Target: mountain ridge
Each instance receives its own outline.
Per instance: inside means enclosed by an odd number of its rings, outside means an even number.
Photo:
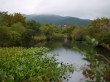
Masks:
[[[42,14],[38,15],[34,14],[28,15],[23,14],[24,18],[25,16],[27,20],[34,20],[42,24],[46,23],[49,24],[62,25],[66,25],[64,24],[68,25],[72,25],[83,26],[88,26],[90,24],[91,20],[89,19],[83,19],[75,17],[69,16],[63,16],[57,15],[53,15],[49,14],[51,15],[47,14]]]

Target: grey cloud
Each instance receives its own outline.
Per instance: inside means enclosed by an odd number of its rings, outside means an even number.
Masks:
[[[70,16],[89,19],[93,19],[97,17],[109,17],[110,19],[110,10],[109,12],[110,4],[110,0],[0,0],[0,9],[1,11],[5,10],[3,11],[8,11],[13,13],[14,12],[20,12],[26,14],[55,14],[65,16]]]

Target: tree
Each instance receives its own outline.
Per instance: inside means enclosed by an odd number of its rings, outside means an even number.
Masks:
[[[97,40],[99,41],[100,45],[101,43],[110,44],[110,32],[105,32],[107,33],[104,32],[99,33],[97,36]]]
[[[42,34],[47,36],[47,39],[52,39],[53,34],[55,33],[55,29],[53,25],[44,24],[46,25],[42,25],[40,28],[40,30]]]
[[[87,28],[89,36],[93,37],[99,41],[99,43],[108,43],[109,39],[108,35],[109,37],[110,27],[110,19],[106,18],[98,18],[94,20],[93,20],[88,29]],[[108,39],[107,40],[107,38],[108,38]]]
[[[80,41],[85,40],[85,37],[86,33],[85,28],[81,27],[77,27],[79,28],[75,28],[72,33],[71,35],[74,40],[80,40],[78,41],[82,40]]]
[[[1,21],[0,25],[7,26],[9,27],[14,24],[19,22],[24,25],[25,25],[25,17],[24,17],[19,13],[12,14],[8,14],[8,12],[1,12],[0,15],[0,23]]]
[[[13,21],[13,15],[12,14],[8,15],[6,12],[3,16],[2,14],[1,20],[2,21],[0,21],[2,26],[6,26],[10,27],[12,25]]]
[[[66,27],[62,29],[62,33],[68,36],[66,37],[69,39],[73,38],[71,36],[71,35],[73,31],[76,27],[77,26],[72,25],[67,27]]]
[[[32,44],[33,36],[33,30],[29,29],[25,29],[27,30],[22,34],[22,43],[24,46],[28,46],[28,45]]]
[[[15,23],[19,22],[23,25],[25,25],[25,17],[24,17],[19,13],[15,13],[13,16],[13,23]]]
[[[91,26],[93,26],[95,28],[99,28],[100,31],[104,29],[102,28],[108,28],[110,25],[110,19],[106,18],[102,17],[104,18],[98,18],[92,21],[90,25]]]
[[[40,29],[39,29],[41,25],[39,24],[41,23],[39,23],[34,20],[29,20],[31,21],[27,21],[26,24],[27,29],[29,29],[33,30],[34,35],[35,34],[38,34],[40,31]]]
[[[8,46],[9,34],[9,28],[5,26],[0,26],[0,46]]]
[[[11,30],[15,31],[21,34],[24,32],[25,32],[26,28],[21,24],[23,23],[18,22],[16,23],[15,23],[11,26]]]
[[[9,42],[10,44],[8,45],[13,46],[20,46],[21,44],[21,34],[16,31],[10,31],[9,34]]]
[[[110,19],[106,18],[98,18],[94,20],[93,20],[90,25],[88,30],[91,31],[92,29],[92,32],[91,32],[93,35],[99,33],[103,31],[103,32],[107,32],[110,31]]]

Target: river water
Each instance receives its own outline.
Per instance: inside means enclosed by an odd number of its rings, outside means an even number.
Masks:
[[[53,53],[58,55],[57,57],[56,55],[56,60],[57,58],[59,62],[67,63],[72,64],[73,64],[76,70],[74,72],[71,76],[71,78],[67,81],[70,82],[85,82],[85,78],[82,73],[81,68],[83,66],[86,64],[88,64],[88,62],[84,60],[83,61],[84,56],[78,52],[74,50],[63,48],[65,47],[59,47],[61,48],[57,48],[53,50],[50,52],[48,53]],[[65,80],[64,82],[66,82]]]
[[[59,41],[50,41],[52,42],[47,42],[38,44],[35,46],[42,46],[50,48],[50,52],[49,50],[48,55],[50,55],[50,56],[54,54],[56,55],[55,58],[56,56],[56,60],[57,58],[59,62],[67,63],[72,64],[73,64],[73,65],[75,68],[75,70],[73,74],[71,74],[71,79],[70,77],[68,81],[64,80],[63,82],[88,82],[85,80],[89,80],[82,74],[82,72],[81,68],[86,65],[91,63],[89,61],[88,63],[85,59],[84,61],[83,58],[86,58],[84,54],[80,53],[83,52],[87,53],[92,51],[97,53],[98,54],[109,55],[110,53],[110,51],[107,50],[100,47],[101,48],[97,48],[93,49],[94,48],[90,46],[92,45],[88,45],[88,44],[84,42],[80,42],[64,41],[65,42]]]
[[[55,56],[58,61],[61,62],[66,63],[73,64],[76,69],[69,79],[68,81],[63,81],[66,82],[87,82],[85,81],[86,79],[82,73],[81,67],[85,65],[86,64],[88,64],[88,62],[82,59],[85,57],[85,56],[79,52],[73,49],[75,48],[72,47],[76,46],[82,48],[83,48],[81,44],[79,42],[78,44],[70,42],[61,42],[58,41],[54,42],[48,42],[43,44],[39,44],[39,46],[42,46],[40,45],[45,46],[49,48],[50,48],[50,52],[47,53],[50,54],[55,54],[59,56]]]
[[[86,58],[83,54],[79,52],[77,49],[80,49],[82,51],[86,53],[89,51],[90,51],[94,48],[91,49],[90,45],[88,45],[84,42],[76,42],[68,41],[64,42],[60,41],[50,41],[52,42],[47,42],[39,44],[36,45],[38,46],[42,46],[50,48],[50,52],[49,50],[48,54],[52,54],[50,55],[54,54],[59,56],[55,56],[58,61],[61,62],[66,63],[73,64],[75,68],[76,68],[74,72],[71,76],[71,78],[69,78],[69,81],[63,81],[66,82],[86,82],[87,78],[85,78],[85,77],[82,73],[82,72],[81,68],[85,65],[89,64],[90,63],[85,60],[82,59],[85,58]],[[94,51],[100,54],[105,54],[105,55],[108,53],[109,52],[103,49],[98,48],[98,51],[96,48]],[[78,48],[76,49],[74,48]],[[106,51],[107,53],[105,53]]]

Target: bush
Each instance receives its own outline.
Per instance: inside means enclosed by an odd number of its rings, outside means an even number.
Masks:
[[[40,36],[34,36],[33,39],[35,42],[42,42],[46,40],[48,38],[46,36],[42,35]]]

